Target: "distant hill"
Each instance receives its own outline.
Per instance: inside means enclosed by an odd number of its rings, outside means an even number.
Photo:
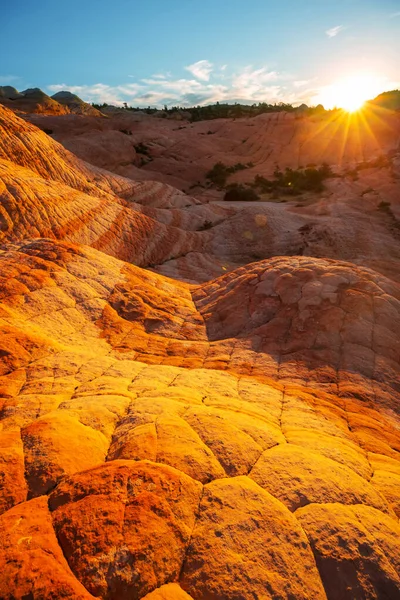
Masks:
[[[64,106],[67,106],[72,113],[77,114],[84,114],[88,116],[103,116],[101,112],[90,104],[85,102],[75,94],[68,91],[60,91],[53,95],[51,98],[59,103]]]
[[[1,103],[14,110],[18,110],[29,113],[50,114],[56,115],[67,114],[69,110],[51,98],[39,88],[30,88],[18,93],[17,89],[6,86],[1,88],[0,99]]]
[[[379,106],[391,110],[400,110],[400,90],[394,90],[385,92],[379,95],[374,99],[370,101],[370,104],[378,105]]]
[[[0,103],[14,110],[30,113],[58,115],[69,114],[84,114],[90,116],[103,116],[101,112],[75,95],[67,91],[60,91],[52,97],[49,96],[39,88],[30,88],[21,92],[10,86],[0,86]]]

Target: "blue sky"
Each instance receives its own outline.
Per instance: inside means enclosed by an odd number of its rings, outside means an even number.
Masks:
[[[360,73],[372,74],[382,91],[400,86],[400,0],[302,0],[250,0],[190,0],[180,1],[140,0],[70,0],[63,2],[44,0],[23,0],[23,4],[0,0],[2,20],[2,51],[0,59],[0,85],[12,85],[22,90],[28,87],[39,87],[51,94],[61,89],[69,89],[89,101],[117,103],[127,102],[133,105],[182,105],[205,104],[216,101],[277,102],[282,101],[311,103],[325,87],[338,80]]]

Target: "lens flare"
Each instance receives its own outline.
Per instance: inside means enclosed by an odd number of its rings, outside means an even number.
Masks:
[[[354,112],[362,108],[366,101],[372,99],[381,92],[382,85],[378,77],[369,75],[363,76],[354,76],[337,82],[323,89],[318,96],[314,98],[314,103],[321,104],[327,109],[336,108],[341,108],[349,112]]]

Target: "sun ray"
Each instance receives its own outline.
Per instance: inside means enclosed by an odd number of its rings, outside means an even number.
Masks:
[[[352,114],[361,109],[368,100],[374,97],[379,93],[381,86],[379,77],[367,74],[358,74],[336,82],[322,89],[320,93],[313,101],[323,104],[325,108],[341,108]]]

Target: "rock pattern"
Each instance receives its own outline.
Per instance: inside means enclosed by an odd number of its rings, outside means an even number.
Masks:
[[[0,598],[4,599],[205,600],[295,599],[346,600],[400,598],[399,561],[400,437],[399,433],[400,285],[396,278],[351,262],[306,256],[276,256],[240,267],[225,260],[243,241],[227,240],[225,257],[209,229],[226,229],[225,218],[241,220],[226,207],[208,208],[161,183],[133,182],[83,162],[33,126],[0,107],[1,228],[0,275]],[[136,265],[173,262],[171,252],[188,252],[194,264],[230,271],[200,285],[168,278]],[[276,218],[277,243],[285,220]],[[210,217],[213,227],[195,232]],[[185,279],[193,278],[187,261]]]
[[[142,154],[142,177],[153,179],[187,190],[192,186],[196,194],[201,194],[206,183],[206,173],[219,161],[229,166],[239,163],[249,167],[232,175],[228,181],[252,182],[256,175],[271,177],[277,165],[283,169],[287,166],[295,169],[312,165],[320,165],[324,162],[334,166],[336,171],[353,169],[359,164],[397,150],[400,130],[400,120],[397,112],[370,106],[363,114],[350,116],[340,112],[310,116],[284,112],[263,114],[253,118],[221,119],[193,123],[159,118],[139,112],[115,110],[107,114],[108,119],[71,119],[72,115],[58,117],[35,115],[29,117],[36,125],[50,127],[58,140],[84,160],[102,161],[101,166],[134,179],[138,177],[138,163],[132,163],[129,151],[124,159],[120,153],[115,157],[111,152],[108,161],[100,152],[97,159],[86,140],[90,141],[94,129],[102,143],[107,143],[108,133],[124,131],[134,144],[143,146],[147,154]]]
[[[146,195],[155,197],[149,202],[153,207],[175,209],[174,224],[185,229],[193,216],[203,214],[203,220],[196,227],[208,226],[201,250],[191,247],[174,255],[173,259],[152,265],[162,274],[192,282],[207,281],[243,264],[278,255],[303,255],[344,260],[372,268],[400,280],[399,228],[400,218],[399,186],[400,164],[398,143],[400,123],[397,113],[372,108],[364,117],[348,119],[340,115],[301,117],[283,113],[261,115],[252,119],[221,120],[182,124],[130,111],[112,111],[106,120],[68,115],[58,117],[31,115],[30,120],[40,127],[50,127],[54,137],[75,154],[101,168],[107,168],[119,175],[147,182]],[[322,193],[274,199],[253,203],[222,203],[223,192],[207,188],[206,173],[216,163],[253,165],[230,176],[229,181],[252,182],[257,174],[269,178],[278,164],[281,168],[320,165],[325,159],[340,176],[326,181],[326,188]],[[166,182],[190,194],[178,196],[165,187]],[[216,211],[223,207],[232,213],[220,218]],[[159,219],[167,224],[169,209]],[[140,154],[135,148],[145,150],[147,154]]]
[[[313,259],[273,259],[233,272],[205,286],[192,286],[149,273],[92,249],[50,240],[26,241],[5,246],[1,253],[1,383],[2,394],[0,438],[4,487],[0,528],[7,567],[1,597],[52,597],[43,588],[54,590],[55,597],[149,598],[233,598],[362,598],[397,597],[398,499],[395,482],[399,472],[400,440],[398,428],[399,381],[395,371],[397,337],[389,347],[390,331],[399,330],[399,286],[379,275],[346,265]],[[364,321],[374,326],[374,358],[370,364],[361,332]],[[340,341],[323,328],[341,314]],[[305,328],[297,329],[301,311],[308,311]],[[341,587],[332,589],[332,571],[340,575]],[[337,537],[346,534],[350,543],[342,550]],[[319,342],[309,333],[318,321]],[[360,531],[367,540],[358,551]],[[29,561],[34,561],[35,571],[28,574]],[[286,362],[282,349],[292,350]],[[329,545],[321,545],[328,535]]]

